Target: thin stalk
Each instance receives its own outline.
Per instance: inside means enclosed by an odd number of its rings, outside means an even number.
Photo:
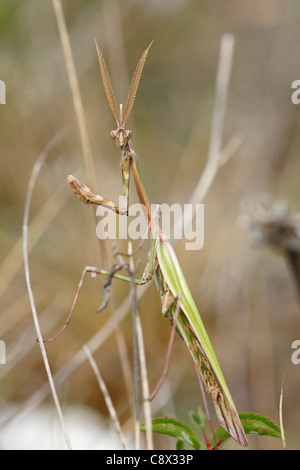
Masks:
[[[149,400],[147,400],[150,391],[149,386],[147,370],[145,352],[141,321],[138,313],[136,320],[137,336],[138,336],[139,354],[141,376],[143,403],[144,412],[146,427],[146,444],[147,450],[153,450],[152,419],[151,405]]]
[[[141,379],[143,394],[144,412],[146,424],[146,442],[147,450],[153,450],[152,422],[151,415],[151,407],[150,403],[147,399],[149,396],[149,387],[146,362],[145,351],[142,329],[138,305],[137,298],[137,291],[135,280],[135,271],[132,254],[132,245],[129,243],[128,253],[129,257],[129,267],[128,271],[130,279],[130,285],[133,321],[134,333],[137,344],[137,351],[136,351],[138,359],[139,374],[138,379]],[[138,385],[138,392],[139,390],[139,383]],[[139,427],[140,429],[140,422]]]
[[[135,450],[140,450],[140,375],[139,352],[139,347],[138,343],[139,341],[137,333],[137,312],[138,310],[135,292],[136,287],[135,286],[134,279],[131,278],[130,287],[130,291],[132,307],[132,323],[133,345],[134,371],[134,379],[135,401],[134,426],[135,444]]]
[[[282,406],[283,400],[283,395],[284,387],[286,376],[286,372],[285,372],[282,383],[280,396],[279,409],[279,417],[280,423],[281,437],[284,450],[285,448],[286,450],[286,442],[284,429],[283,424]]]
[[[122,432],[120,423],[107,388],[105,383],[102,377],[99,369],[92,355],[90,350],[87,345],[83,345],[83,349],[90,363],[97,379],[100,388],[102,392],[113,424],[124,449],[124,450],[128,450],[125,439]]]
[[[32,289],[31,284],[28,254],[28,218],[29,204],[26,204],[24,212],[23,235],[23,255],[24,263],[25,275],[29,298],[31,306],[32,314],[37,335],[42,356],[48,379],[52,395],[56,408],[58,416],[63,432],[64,437],[68,448],[71,450],[72,448],[67,431],[65,425],[61,409],[56,390],[53,378],[48,359],[41,332],[37,313]],[[25,201],[28,202],[30,198]]]
[[[202,203],[216,176],[219,169],[233,154],[242,140],[240,136],[235,136],[222,151],[223,130],[226,111],[227,99],[229,83],[232,65],[234,49],[234,44],[235,40],[233,34],[227,33],[222,36],[221,40],[220,53],[216,81],[214,105],[211,129],[209,149],[205,167],[190,199],[189,204]],[[185,219],[185,230],[189,228],[193,221],[194,213]],[[177,222],[174,233],[177,233],[177,227],[182,227],[182,218]]]
[[[31,238],[28,249],[29,254],[39,240],[50,224],[57,215],[67,201],[58,193],[54,191],[50,198],[30,223],[26,220],[31,234]],[[22,250],[23,242],[22,237],[20,237],[1,263],[0,276],[0,298],[4,295],[12,280],[22,265],[22,258],[20,254]],[[56,133],[50,140],[41,152],[35,162],[30,178],[27,191],[32,194],[38,175],[45,161],[51,153],[74,129],[74,122],[71,122]]]
[[[68,448],[72,449],[71,445],[65,425],[53,378],[50,367],[41,332],[31,284],[29,264],[28,237],[28,230],[30,206],[34,187],[38,176],[44,162],[52,150],[70,131],[70,126],[68,126],[54,136],[39,156],[33,168],[27,189],[25,201],[23,220],[23,257],[26,283],[35,327],[43,360],[47,375],[52,395],[56,408],[66,443]]]
[[[62,7],[61,0],[53,0],[53,5],[56,17],[66,65],[73,100],[80,136],[88,179],[90,184],[95,188],[95,174],[92,154],[83,107],[78,81],[74,61],[70,42],[67,30]]]

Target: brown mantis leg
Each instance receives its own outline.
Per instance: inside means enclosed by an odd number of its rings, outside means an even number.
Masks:
[[[50,342],[56,339],[65,329],[69,324],[75,308],[79,294],[83,284],[84,279],[87,273],[95,274],[99,274],[102,272],[98,268],[89,266],[86,266],[83,271],[79,282],[78,288],[76,292],[74,300],[69,314],[67,319],[65,323],[55,336],[51,338],[44,340],[44,343]]]
[[[152,401],[157,394],[167,376],[169,368],[172,349],[174,341],[178,317],[180,313],[180,307],[181,295],[178,295],[173,301],[166,312],[165,311],[164,316],[167,316],[169,311],[173,308],[176,303],[176,308],[173,316],[173,320],[172,329],[170,335],[168,347],[165,362],[163,371],[161,376],[148,400]]]
[[[207,403],[206,396],[202,380],[201,375],[197,367],[195,367],[198,378],[199,383],[201,391],[202,397],[204,404],[205,409],[207,417],[211,430],[212,434],[214,438],[215,444],[217,444],[217,442],[213,426],[210,414]]]
[[[113,277],[117,278],[121,280],[129,281],[129,278],[125,276],[115,273],[119,270],[124,266],[120,266],[118,262],[118,264],[114,266],[113,270],[109,272],[98,268],[97,267],[87,266],[84,269],[81,276],[75,296],[70,312],[67,319],[65,323],[55,336],[51,338],[44,340],[45,343],[50,342],[56,339],[65,329],[69,324],[71,320],[83,283],[86,276],[89,272],[93,276],[100,274],[107,276],[112,279]],[[138,284],[145,283],[141,280],[134,280]],[[105,306],[107,305],[107,299],[105,299],[103,303],[106,302]],[[106,298],[109,293],[105,293]],[[109,290],[109,287],[106,287],[106,290]],[[101,310],[105,307],[101,306]],[[111,281],[110,279],[110,285]]]

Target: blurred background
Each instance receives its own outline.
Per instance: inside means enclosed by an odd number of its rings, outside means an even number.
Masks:
[[[208,151],[221,36],[228,31],[235,36],[235,46],[223,136],[224,146],[235,133],[242,135],[242,142],[232,158],[220,170],[205,200],[205,241],[202,251],[185,251],[184,242],[177,243],[176,252],[212,342],[238,410],[260,413],[279,423],[279,400],[283,375],[287,372],[283,400],[283,419],[288,449],[299,449],[300,394],[299,389],[300,366],[292,363],[292,342],[300,338],[300,312],[296,289],[285,258],[263,246],[253,247],[239,223],[245,201],[250,203],[266,192],[276,200],[287,200],[295,214],[300,207],[299,108],[291,102],[292,82],[300,78],[300,7],[296,0],[229,0],[225,2],[213,0],[125,0],[63,0],[62,3],[81,92],[95,169],[96,191],[115,202],[121,193],[120,153],[109,135],[115,125],[102,84],[94,41],[96,39],[105,56],[118,102],[126,100],[131,77],[142,51],[154,40],[146,63],[132,114],[126,126],[133,131],[133,145],[138,155],[143,180],[152,203],[187,204],[205,166]],[[0,147],[1,264],[0,269],[0,339],[6,343],[6,365],[0,365],[0,447],[6,449],[65,448],[36,336],[25,280],[22,253],[22,225],[26,193],[32,169],[40,154],[52,143],[34,188],[29,217],[29,261],[32,287],[43,336],[51,338],[63,324],[70,310],[83,268],[87,265],[109,268],[113,263],[111,242],[100,243],[96,236],[94,210],[79,203],[68,187],[65,177],[72,173],[85,183],[87,177],[66,67],[52,2],[3,0],[0,6],[0,79],[6,83],[6,104],[1,106]],[[71,441],[75,448],[115,448],[120,445],[111,428],[109,415],[94,374],[82,350],[84,344],[89,343],[110,393],[126,436],[132,436],[133,424],[118,348],[124,342],[132,366],[132,335],[127,283],[114,281],[110,307],[100,314],[95,313],[102,301],[103,278],[89,278],[84,283],[71,324],[57,340],[46,347]],[[183,342],[177,337],[167,382],[152,405],[154,416],[172,416],[191,424],[187,413],[203,405],[193,363]],[[154,283],[141,296],[139,304],[145,340],[150,387],[154,387],[162,371],[170,332],[168,321],[162,317],[160,300]],[[280,439],[249,436],[250,449],[282,449]],[[156,449],[174,448],[174,440],[154,436]],[[141,261],[140,275],[147,261],[147,244],[134,258]],[[123,315],[117,331],[111,327],[115,313]],[[127,249],[127,243],[118,242],[119,249]],[[238,448],[237,444],[229,442],[226,448]],[[130,200],[136,200],[133,186]]]

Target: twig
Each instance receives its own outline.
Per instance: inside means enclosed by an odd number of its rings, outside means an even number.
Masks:
[[[216,166],[218,163],[218,154],[220,153],[222,146],[223,132],[224,120],[226,111],[228,88],[231,71],[235,39],[233,35],[229,33],[227,33],[222,36],[216,83],[215,100],[213,114],[211,130],[210,144],[208,158],[208,162],[216,161]]]
[[[228,89],[234,49],[234,36],[228,33],[222,36],[219,61],[216,81],[216,85],[214,106],[211,130],[209,150],[205,168],[191,198],[191,202],[202,202],[213,181],[219,167],[224,157],[222,150],[223,128],[226,109]],[[234,145],[231,150],[235,151],[236,147]]]
[[[260,197],[258,201],[245,203],[243,208],[244,212],[240,218],[240,224],[247,232],[251,243],[256,245],[261,244],[266,244],[275,249],[273,251],[284,255],[290,269],[297,292],[298,300],[300,300],[300,214],[292,214],[287,202],[279,200],[275,201],[269,196],[265,194]]]
[[[83,349],[92,367],[98,382],[100,388],[103,394],[105,401],[107,407],[113,424],[122,444],[124,450],[128,450],[121,428],[121,426],[111,399],[105,383],[102,377],[98,367],[92,355],[90,350],[87,345],[83,345]]]
[[[234,36],[228,33],[222,36],[221,41],[220,54],[217,75],[215,97],[208,156],[204,170],[188,203],[194,205],[198,203],[202,203],[215,178],[220,167],[229,160],[240,144],[241,140],[241,135],[234,136],[222,151],[223,128],[226,109],[228,89],[234,49]],[[185,220],[185,230],[189,228],[195,215],[191,213]],[[174,233],[177,233],[177,227],[182,227],[182,217],[177,222]]]

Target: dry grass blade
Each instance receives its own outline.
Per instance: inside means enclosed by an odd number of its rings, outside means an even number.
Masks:
[[[136,325],[138,341],[139,356],[141,375],[141,380],[143,393],[144,405],[144,412],[146,427],[146,445],[148,451],[153,449],[152,421],[151,404],[148,398],[150,394],[148,378],[146,362],[144,341],[143,340],[143,335],[141,322],[139,313],[136,318]]]
[[[34,297],[31,285],[30,271],[29,266],[28,232],[30,206],[35,185],[38,176],[43,164],[50,153],[72,129],[73,125],[72,124],[61,130],[53,137],[39,156],[33,168],[27,190],[24,210],[23,223],[23,255],[26,283],[34,322],[43,360],[48,378],[50,388],[62,428],[66,443],[69,449],[71,449],[71,444],[66,430],[62,413],[55,387],[47,355],[43,341],[36,309]],[[43,230],[38,232],[38,239]],[[59,204],[56,207],[61,208]],[[49,216],[48,210],[46,211],[48,216]],[[57,212],[55,209],[55,215]]]
[[[282,408],[283,396],[284,385],[286,377],[286,372],[285,372],[282,383],[281,390],[279,406],[279,417],[280,423],[281,437],[284,450],[285,448],[286,450],[286,442],[283,424]]]
[[[83,107],[74,61],[70,42],[67,30],[62,7],[60,0],[53,0],[53,4],[64,54],[65,61],[72,94],[73,101],[78,125],[83,152],[88,179],[92,187],[95,187],[95,174],[92,154]]]
[[[226,110],[228,90],[231,72],[235,40],[232,34],[227,33],[222,36],[219,61],[216,81],[215,96],[213,115],[211,129],[210,143],[207,161],[204,171],[194,192],[193,198],[198,201],[202,201],[207,190],[206,188],[210,186],[219,167],[223,159],[222,145],[223,129]]]
[[[62,413],[50,367],[41,332],[32,289],[31,282],[29,264],[28,235],[28,231],[30,207],[34,188],[38,176],[44,162],[55,146],[70,132],[71,126],[69,125],[54,136],[39,156],[33,168],[27,190],[24,209],[23,222],[23,256],[26,282],[32,313],[40,348],[48,379],[51,391],[63,432],[67,446],[71,450],[71,444],[66,430]]]
[[[128,272],[130,279],[130,293],[131,297],[134,335],[136,336],[137,346],[137,350],[139,373],[140,373],[143,393],[144,411],[146,426],[146,442],[147,450],[153,450],[152,422],[151,415],[151,406],[148,398],[150,394],[149,391],[149,387],[146,362],[144,342],[137,298],[136,286],[134,277],[136,272],[133,262],[132,251],[132,245],[130,242],[128,247],[129,261]],[[136,432],[139,433],[140,424],[139,421],[136,425]],[[140,406],[137,402],[135,406]]]
[[[104,397],[111,418],[116,431],[121,441],[124,450],[128,450],[121,428],[116,412],[111,399],[104,381],[102,377],[95,361],[87,345],[86,344],[83,348],[86,355],[91,365],[97,379],[99,385]]]
[[[124,110],[123,117],[123,122],[125,123],[128,118],[130,113],[133,106],[136,95],[137,90],[143,69],[148,53],[149,50],[153,42],[153,40],[148,47],[143,53],[138,63],[132,79],[126,103]]]
[[[66,430],[62,413],[55,386],[50,367],[39,324],[39,322],[35,304],[34,297],[31,285],[28,251],[28,218],[31,198],[32,192],[31,194],[32,189],[29,185],[26,201],[24,212],[23,233],[23,254],[25,274],[26,281],[28,292],[32,313],[40,348],[48,379],[51,391],[58,415],[65,439],[67,445],[70,450],[71,448],[71,444]]]
[[[28,249],[29,253],[32,250],[52,221],[57,215],[66,202],[56,191],[53,194],[43,207],[29,224],[29,220],[26,220],[26,224],[28,224],[31,230],[31,238]],[[22,253],[22,237],[20,237],[1,263],[0,270],[0,298],[4,295],[10,284],[20,268],[22,264],[21,251]],[[74,130],[74,122],[72,122],[61,129],[53,136],[39,155],[33,168],[28,186],[32,190],[27,192],[28,196],[32,194],[36,179],[45,161],[53,150]]]
[[[118,126],[122,124],[120,121],[119,112],[117,103],[111,82],[106,64],[103,56],[101,51],[98,46],[96,40],[95,41],[98,55],[101,74],[107,97],[113,114],[118,125]]]

